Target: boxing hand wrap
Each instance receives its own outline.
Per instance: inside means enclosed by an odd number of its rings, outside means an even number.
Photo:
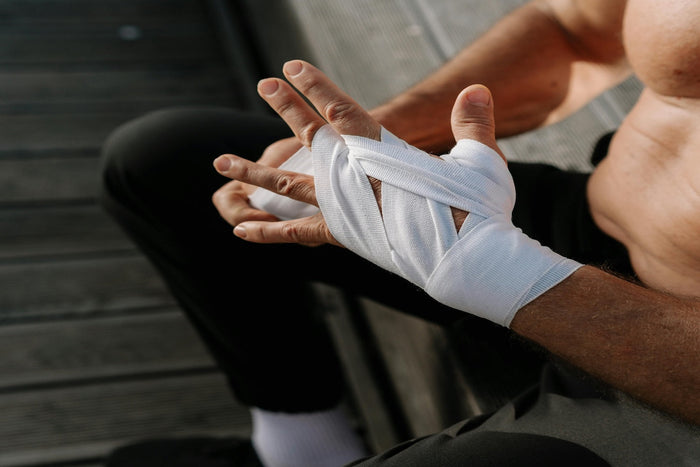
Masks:
[[[265,189],[257,188],[248,198],[249,204],[253,207],[267,212],[283,220],[295,219],[314,215],[319,211],[318,207],[306,203],[282,196]],[[313,170],[311,154],[307,147],[303,147],[278,167],[281,169],[306,174],[313,175]]]
[[[359,255],[419,286],[439,302],[507,326],[519,309],[570,275],[582,265],[557,254],[526,236],[511,223],[511,215],[515,200],[515,190],[512,179],[502,158],[490,148],[473,140],[460,140],[449,154],[436,158],[411,146],[382,129],[382,142],[355,136],[341,136],[327,124],[315,134],[311,150],[318,203],[331,232],[338,241]],[[462,227],[457,232],[452,215],[451,206],[469,213]],[[368,178],[372,177],[381,181],[381,212]]]

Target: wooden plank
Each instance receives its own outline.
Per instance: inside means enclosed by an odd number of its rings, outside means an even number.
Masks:
[[[87,17],[93,22],[101,19],[117,20],[125,20],[133,18],[153,18],[165,20],[202,15],[202,9],[199,2],[188,0],[123,1],[117,0],[101,0],[97,2],[90,0],[3,0],[0,4],[0,21],[14,21],[18,20],[33,21],[44,19],[49,19],[54,21],[62,19],[73,19],[83,22]]]
[[[254,39],[253,43],[260,60],[263,71],[267,76],[274,76],[283,77],[282,67],[285,62],[292,59],[302,59],[313,62],[314,60],[308,40],[308,33],[304,31],[300,24],[299,19],[288,1],[270,0],[238,0],[248,20],[256,25],[250,32]]]
[[[613,131],[619,126],[627,113],[633,106],[641,91],[643,85],[635,78],[631,78],[603,94],[562,122],[520,135],[499,141],[499,145],[508,159],[529,162],[545,162],[566,169],[588,172],[594,169],[589,158],[599,137],[608,132]]]
[[[633,78],[621,87],[616,88],[601,96],[562,122],[527,133],[499,141],[499,145],[508,159],[529,162],[545,162],[562,168],[586,172],[591,171],[593,167],[589,159],[594,146],[600,136],[617,128],[642,89]]]
[[[50,40],[38,37],[3,37],[0,33],[0,65],[41,64],[47,66],[56,64],[87,63],[95,66],[117,65],[124,63],[156,64],[166,62],[191,62],[200,63],[213,60],[219,57],[216,45],[210,37],[202,36],[183,37],[177,35],[148,40],[126,41],[119,38],[115,33],[113,37],[57,37]]]
[[[475,398],[459,371],[457,363],[448,347],[448,342],[444,331],[441,327],[402,313],[369,300],[362,300],[372,331],[376,336],[380,352],[386,362],[400,402],[403,409],[412,435],[416,437],[440,431],[455,423],[480,411]]]
[[[593,110],[600,119],[606,118],[608,125],[617,127],[636,103],[643,89],[643,85],[637,77],[633,76],[606,92],[593,102]]]
[[[490,413],[499,409],[539,381],[543,364],[547,359],[546,354],[529,343],[512,334],[504,328],[497,327],[485,321],[476,321],[469,320],[458,322],[446,329],[450,355],[455,357],[460,376],[470,389],[476,413]]]
[[[545,162],[566,169],[582,171],[590,171],[592,166],[589,159],[593,147],[598,137],[611,129],[602,122],[596,119],[590,108],[584,108],[565,121],[531,132],[498,141],[508,160],[527,162]]]
[[[0,153],[5,154],[13,150],[32,151],[37,151],[62,149],[67,150],[72,149],[99,148],[112,130],[135,116],[134,112],[122,113],[112,113],[106,108],[104,113],[90,114],[44,115],[0,115],[0,126],[3,130],[5,137],[0,140]]]
[[[62,103],[76,101],[98,101],[106,107],[122,99],[166,97],[176,99],[185,97],[194,98],[210,96],[217,97],[231,92],[226,77],[227,69],[220,65],[206,66],[163,70],[154,68],[128,71],[110,70],[79,71],[58,73],[54,71],[14,72],[0,72],[0,103],[4,105],[39,101]]]
[[[238,107],[238,96],[231,92],[226,92],[219,95],[200,96],[146,97],[133,97],[123,94],[121,99],[90,100],[86,101],[79,100],[63,101],[31,101],[17,102],[6,104],[0,103],[0,114],[8,115],[35,114],[93,114],[104,113],[106,108],[111,112],[125,113],[132,117],[136,117],[151,111],[172,107],[198,106],[197,107],[215,106]]]
[[[0,391],[5,393],[18,386],[54,385],[69,382],[73,384],[85,380],[154,374],[196,369],[214,369],[215,365],[193,329],[180,311],[174,308],[166,312],[99,318],[0,326]]]
[[[14,160],[0,160],[0,203],[34,202],[47,200],[54,201],[87,200],[96,198],[99,188],[98,168],[99,162],[98,157],[80,157],[76,158],[40,159]]]
[[[431,44],[421,33],[420,27],[402,7],[403,2],[399,0],[388,0],[379,2],[372,0],[360,0],[352,2],[317,0],[290,0],[289,3],[295,13],[317,65],[341,86],[347,92],[366,107],[373,107],[416,82],[441,63],[441,57]]]
[[[387,395],[383,393],[371,366],[372,352],[370,343],[362,340],[364,336],[359,335],[351,317],[352,310],[340,291],[324,284],[315,284],[314,290],[337,349],[344,371],[347,382],[352,392],[353,401],[357,411],[364,422],[365,440],[373,452],[384,452],[402,441],[401,434],[397,431],[396,420],[385,405]]]
[[[151,436],[249,433],[248,411],[234,404],[221,374],[214,373],[212,361],[174,303],[157,273],[92,201],[97,190],[99,146],[116,126],[146,111],[164,106],[226,104],[232,102],[228,78],[200,1],[190,0],[18,0],[0,1],[0,123],[4,136],[0,145],[0,249],[0,346],[5,345],[0,361],[0,465],[99,465],[98,459],[118,444]]]
[[[243,18],[241,18],[235,3],[227,0],[206,0],[207,9],[221,46],[222,54],[232,72],[231,74],[233,86],[239,91],[238,96],[243,110],[254,112],[264,112],[270,109],[261,99],[256,91],[257,82],[262,78],[258,65],[259,61],[252,51],[252,47],[250,43],[250,38],[247,32],[248,26]]]
[[[0,260],[47,256],[84,254],[111,251],[130,251],[134,248],[132,244],[106,214],[96,205],[91,203],[83,205],[69,205],[65,206],[43,205],[0,209]]]
[[[137,254],[124,256],[77,259],[61,261],[38,261],[0,264],[0,284],[4,284],[0,292],[0,322],[10,323],[31,320],[113,312],[120,310],[171,306],[174,302],[157,273],[145,259]]]
[[[138,42],[142,40],[162,39],[168,37],[212,37],[207,25],[198,17],[173,16],[169,18],[147,18],[136,16],[117,18],[111,18],[104,16],[86,21],[84,16],[77,15],[65,17],[45,17],[33,19],[21,16],[17,16],[0,21],[0,35],[6,39],[13,39],[18,40],[30,38],[58,39],[72,37],[112,38],[127,42]]]
[[[160,16],[148,16],[137,8],[121,9],[119,2],[89,2],[83,11],[73,2],[30,2],[26,4],[11,2],[0,15],[0,63],[8,64],[65,63],[87,62],[98,64],[140,61],[150,63],[194,61],[198,62],[220,58],[218,45],[205,21],[205,11],[198,2],[189,2],[188,8],[195,7],[189,15],[177,14],[178,8],[171,1],[172,11],[168,11],[167,2],[159,6]],[[153,7],[159,2],[150,2]],[[179,6],[187,6],[180,2]]]
[[[0,399],[0,466],[15,467],[50,462],[63,462],[99,458],[119,445],[144,438],[197,435],[249,435],[249,419],[248,410],[234,402],[221,375],[212,374],[129,382],[99,384],[41,391],[29,391],[16,394],[4,394]]]
[[[516,8],[526,3],[529,0],[501,0],[494,2],[486,2],[478,0],[441,0],[437,2],[430,0],[411,0],[414,6],[415,21],[424,28],[424,33],[429,36],[445,58],[453,57],[461,48],[475,40],[485,32],[499,19]]]

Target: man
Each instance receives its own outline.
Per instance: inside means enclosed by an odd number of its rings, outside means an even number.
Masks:
[[[337,133],[373,140],[383,137],[380,124],[408,143],[435,154],[445,153],[457,140],[477,140],[490,147],[499,163],[495,137],[517,134],[563,118],[634,71],[646,86],[639,101],[613,137],[607,155],[592,175],[566,173],[541,165],[509,164],[518,194],[513,223],[560,254],[585,263],[624,263],[628,253],[631,271],[644,288],[589,266],[571,267],[524,302],[516,302],[513,316],[494,318],[488,305],[495,299],[486,286],[486,310],[481,316],[497,321],[606,383],[691,424],[699,424],[700,278],[700,212],[698,143],[700,39],[695,27],[700,6],[686,2],[541,0],[517,10],[427,80],[367,114],[310,65],[296,61],[284,66],[287,79],[308,98]],[[120,129],[108,143],[104,202],[157,265],[230,380],[237,398],[252,406],[254,448],[264,465],[338,465],[363,455],[363,449],[337,407],[341,392],[336,360],[303,286],[306,280],[325,280],[439,322],[448,323],[464,317],[459,299],[442,306],[399,277],[385,272],[345,250],[333,246],[259,245],[234,240],[203,201],[222,181],[204,173],[214,154],[231,153],[253,159],[269,143],[287,134],[280,122],[242,117],[222,109],[156,113]],[[699,460],[697,429],[672,418],[597,393],[565,371],[547,367],[540,393],[527,395],[492,416],[468,422],[436,436],[413,442],[369,461],[366,465],[564,465],[691,465]],[[217,170],[235,180],[219,188],[214,198],[218,213],[236,228],[234,234],[251,242],[339,243],[322,216],[284,222],[248,205],[255,183],[308,203],[325,203],[315,195],[313,178],[274,170],[303,144],[309,147],[324,124],[282,81],[265,79],[258,90],[298,136],[268,146],[257,166],[230,155],[216,160]],[[118,453],[113,462],[130,455],[187,458],[185,444],[144,444]],[[474,210],[449,204],[455,229],[473,220]],[[381,180],[370,178],[381,216],[393,214],[383,204]],[[192,465],[206,465],[201,457],[190,457]]]

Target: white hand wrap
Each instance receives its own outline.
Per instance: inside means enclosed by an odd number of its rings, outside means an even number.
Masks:
[[[519,309],[570,275],[582,265],[555,253],[525,235],[510,222],[515,200],[514,184],[502,158],[490,148],[474,140],[460,140],[450,153],[438,159],[409,145],[382,128],[382,142],[354,136],[340,136],[328,125],[318,131],[313,141],[312,153],[317,199],[330,231],[339,242],[366,259],[413,282],[437,300],[447,305],[508,326]],[[450,205],[469,213],[459,232],[455,228]],[[381,180],[381,214],[367,176]]]
[[[267,212],[283,220],[295,219],[315,215],[319,210],[316,206],[285,197],[264,189],[260,188],[254,191],[249,197],[249,204],[253,207]],[[306,147],[302,147],[286,161],[280,165],[280,169],[285,170],[313,175],[313,170],[311,153]]]

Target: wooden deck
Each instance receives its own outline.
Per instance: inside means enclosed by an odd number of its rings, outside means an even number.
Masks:
[[[0,4],[0,311],[0,466],[96,464],[116,444],[151,436],[196,433],[247,433],[247,411],[234,404],[216,368],[151,267],[100,210],[95,201],[98,184],[98,153],[104,139],[117,125],[147,111],[167,106],[206,104],[238,105],[232,79],[205,4],[191,0],[2,0]]]
[[[365,106],[375,105],[426,75],[522,0],[487,2],[472,0],[242,0],[234,1],[157,0],[0,0],[0,351],[0,466],[99,465],[104,454],[118,444],[147,437],[198,434],[246,434],[249,429],[247,411],[231,399],[220,375],[152,268],[96,205],[99,147],[109,132],[119,124],[147,111],[168,106],[214,104],[257,108],[249,82],[265,74],[278,72],[284,60],[299,56],[313,60]],[[347,332],[352,322],[346,306],[330,295],[333,305],[329,320],[345,360],[357,408],[373,446],[383,449],[399,438],[435,430],[464,413],[484,409],[460,374],[446,374],[436,358],[449,356],[444,331],[366,302],[360,334]],[[640,88],[631,80],[580,112],[571,122],[527,136],[501,142],[509,157],[544,160],[568,166],[586,168],[585,154],[599,133],[616,126]],[[363,365],[368,338],[376,344],[398,406],[385,412],[373,410],[384,403],[376,388],[377,367]],[[406,345],[408,335],[426,345]],[[451,400],[449,407],[439,402],[446,394]],[[405,425],[396,428],[397,416]]]

